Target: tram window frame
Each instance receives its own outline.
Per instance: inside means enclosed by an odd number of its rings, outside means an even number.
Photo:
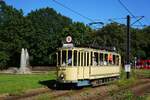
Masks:
[[[62,55],[61,53],[62,57],[62,60],[61,58],[62,62],[61,66],[64,66],[62,67],[66,66],[67,62],[66,63],[67,59],[66,61],[67,53],[67,51],[66,50],[62,50]]]
[[[94,52],[94,57],[93,62],[94,66],[98,66],[98,52]]]
[[[72,56],[72,50],[68,50],[68,55],[67,62],[68,60],[67,64],[68,62],[68,66],[72,66],[73,60],[72,62],[73,58],[72,60],[73,56],[72,58],[73,54]]]
[[[77,66],[77,50],[74,50],[73,55],[73,62],[74,66]]]

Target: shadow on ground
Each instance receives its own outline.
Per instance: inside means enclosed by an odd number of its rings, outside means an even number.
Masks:
[[[51,89],[56,90],[73,90],[71,89],[75,90],[73,89],[77,90],[75,89],[80,89],[84,87],[80,87],[74,86],[77,84],[71,84],[67,83],[63,84],[58,83],[56,80],[45,80],[43,81],[39,81],[39,84],[46,86]]]

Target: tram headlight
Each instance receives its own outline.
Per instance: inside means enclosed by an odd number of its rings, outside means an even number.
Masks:
[[[65,75],[63,74],[65,73],[61,73],[60,75],[60,79],[63,80],[64,80]]]

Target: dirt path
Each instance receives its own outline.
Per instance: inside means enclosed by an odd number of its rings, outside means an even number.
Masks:
[[[150,93],[150,82],[137,86],[135,86],[130,89],[136,96],[141,96],[145,94],[145,92],[149,91]]]

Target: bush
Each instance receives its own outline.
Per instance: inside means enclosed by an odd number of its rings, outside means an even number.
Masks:
[[[4,69],[5,68],[6,68],[7,63],[9,59],[9,55],[5,52],[0,51],[0,70]]]

